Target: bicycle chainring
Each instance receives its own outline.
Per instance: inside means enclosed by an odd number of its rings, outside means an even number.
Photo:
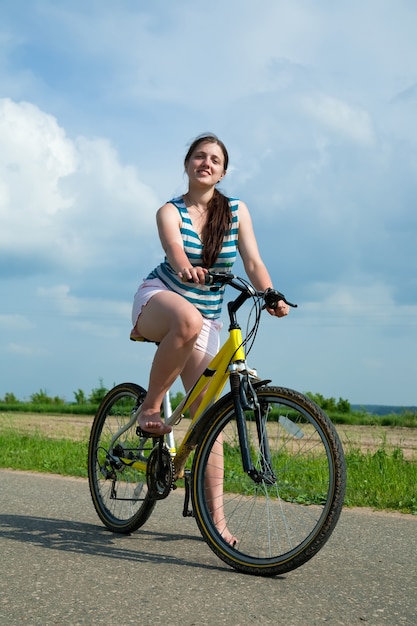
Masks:
[[[174,477],[174,466],[169,452],[166,448],[162,447],[158,444],[152,451],[149,456],[147,464],[147,470],[146,477],[149,494],[152,499],[158,500],[166,498],[169,494],[173,487]]]

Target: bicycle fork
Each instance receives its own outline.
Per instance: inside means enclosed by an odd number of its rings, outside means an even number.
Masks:
[[[256,392],[247,374],[243,377],[236,372],[230,373],[230,381],[231,389],[242,459],[243,469],[255,483],[259,484],[263,482],[270,485],[276,483],[276,477],[273,472],[271,456],[266,427],[266,409],[260,405]],[[243,410],[248,410],[252,411],[255,417],[256,428],[259,446],[259,453],[260,469],[255,468],[251,454],[246,417]]]

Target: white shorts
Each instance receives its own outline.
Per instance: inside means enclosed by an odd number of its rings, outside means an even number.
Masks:
[[[133,329],[131,334],[131,338],[136,339],[140,338],[135,328],[138,318],[143,308],[154,295],[162,291],[170,291],[159,278],[145,280],[139,287],[134,297],[132,312],[132,319]],[[222,327],[222,323],[218,320],[209,319],[203,317],[203,325],[194,347],[198,350],[203,352],[211,356],[215,356],[219,350],[220,342],[220,331]]]

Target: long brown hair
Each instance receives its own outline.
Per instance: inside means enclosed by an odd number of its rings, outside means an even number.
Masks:
[[[203,267],[208,269],[213,266],[217,259],[222,248],[224,236],[231,224],[231,213],[228,198],[215,188],[213,195],[208,204],[207,219],[202,235],[203,249]],[[184,160],[184,166],[186,167],[192,154],[198,147],[201,143],[216,143],[221,148],[224,159],[224,171],[227,170],[229,159],[227,149],[222,141],[212,134],[206,134],[198,137],[191,144]]]

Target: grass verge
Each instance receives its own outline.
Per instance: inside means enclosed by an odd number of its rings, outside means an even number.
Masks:
[[[347,490],[345,502],[348,506],[369,507],[378,510],[392,510],[417,515],[417,461],[405,460],[403,451],[400,447],[388,448],[383,446],[374,452],[369,451],[365,453],[357,449],[346,450],[347,476]]]
[[[391,447],[382,440],[380,447],[375,451],[364,452],[349,445],[345,450],[348,477],[345,504],[350,507],[370,507],[377,510],[397,511],[417,515],[417,459],[405,459],[401,447]],[[9,426],[0,430],[0,467],[21,470],[60,474],[66,476],[87,477],[88,440],[76,441],[66,438],[54,438],[46,436],[38,431],[25,433],[17,432]]]
[[[58,439],[46,437],[38,432],[26,433],[17,433],[10,429],[6,429],[0,432],[0,467],[21,470],[54,473],[68,476],[87,477],[87,463],[88,441],[74,441],[67,439]]]

